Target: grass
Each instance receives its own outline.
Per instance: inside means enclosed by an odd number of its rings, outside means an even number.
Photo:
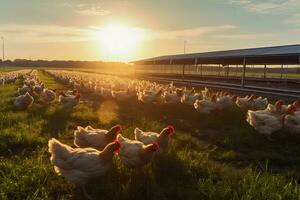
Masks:
[[[300,138],[282,131],[276,132],[271,141],[259,135],[245,122],[245,111],[234,109],[221,113],[216,113],[209,115],[199,115],[193,108],[184,105],[172,106],[147,105],[137,102],[134,98],[123,103],[112,99],[104,99],[87,94],[82,94],[85,98],[83,103],[72,109],[65,110],[56,102],[50,105],[45,105],[36,98],[33,107],[26,111],[15,110],[12,105],[22,80],[20,80],[14,85],[6,85],[0,86],[1,99],[0,100],[0,199],[83,199],[82,193],[76,190],[73,185],[55,174],[47,152],[47,141],[52,137],[57,138],[63,142],[72,145],[73,141],[73,132],[77,125],[83,126],[90,125],[101,128],[108,128],[117,123],[124,124],[124,135],[133,139],[133,131],[135,127],[148,130],[159,131],[168,124],[174,124],[177,134],[172,142],[169,154],[156,156],[152,163],[135,172],[124,167],[118,158],[114,158],[115,168],[103,177],[96,178],[88,183],[88,190],[94,198],[109,199],[242,199],[300,199],[299,189],[297,183],[299,178],[300,154],[298,147]],[[43,71],[39,71],[39,78],[51,89],[66,89],[66,86],[60,84]]]
[[[5,67],[1,66],[0,69],[0,73],[3,72],[7,72],[19,70],[26,69],[22,67],[23,68],[19,67],[13,67],[9,66]]]

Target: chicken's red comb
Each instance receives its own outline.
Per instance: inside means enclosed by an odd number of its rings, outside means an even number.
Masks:
[[[158,142],[155,141],[151,143],[154,145],[155,149],[156,152],[160,147],[158,143]]]
[[[116,125],[117,132],[118,131],[122,131],[123,129],[122,125],[120,124]]]
[[[294,101],[292,104],[297,110],[300,106],[300,104],[298,100]]]
[[[171,130],[172,133],[176,132],[175,131],[174,127],[172,126],[174,125],[169,125],[166,127],[170,130]]]

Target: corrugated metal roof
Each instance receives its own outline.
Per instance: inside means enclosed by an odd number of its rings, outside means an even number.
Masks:
[[[300,54],[300,43],[295,45],[276,46],[270,47],[253,48],[245,49],[230,50],[222,51],[205,52],[201,53],[183,54],[173,55],[169,55],[157,57],[135,61],[132,63],[145,62],[161,61],[174,60],[196,59],[194,58],[202,59],[211,59],[232,58],[257,57],[261,57],[282,56],[299,56]]]

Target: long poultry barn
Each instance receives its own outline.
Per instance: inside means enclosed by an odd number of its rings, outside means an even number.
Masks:
[[[300,65],[300,43],[295,45],[276,46],[268,47],[254,48],[219,51],[186,54],[170,55],[162,56],[140,60],[135,61],[131,62],[135,65],[147,65],[145,66],[153,65],[151,66],[160,65],[182,65],[182,74],[184,77],[185,69],[185,65],[194,65],[213,64],[225,66],[234,65],[242,65],[241,87],[244,87],[245,81],[245,75],[246,69],[248,65],[264,65],[266,70],[266,65],[281,65],[283,68],[283,65]]]

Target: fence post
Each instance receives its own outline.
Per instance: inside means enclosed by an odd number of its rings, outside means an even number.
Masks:
[[[266,77],[267,65],[264,65],[264,79],[266,79]]]
[[[241,84],[241,88],[244,88],[245,84],[245,80],[246,66],[246,59],[244,56],[243,63],[243,68],[242,75]]]

